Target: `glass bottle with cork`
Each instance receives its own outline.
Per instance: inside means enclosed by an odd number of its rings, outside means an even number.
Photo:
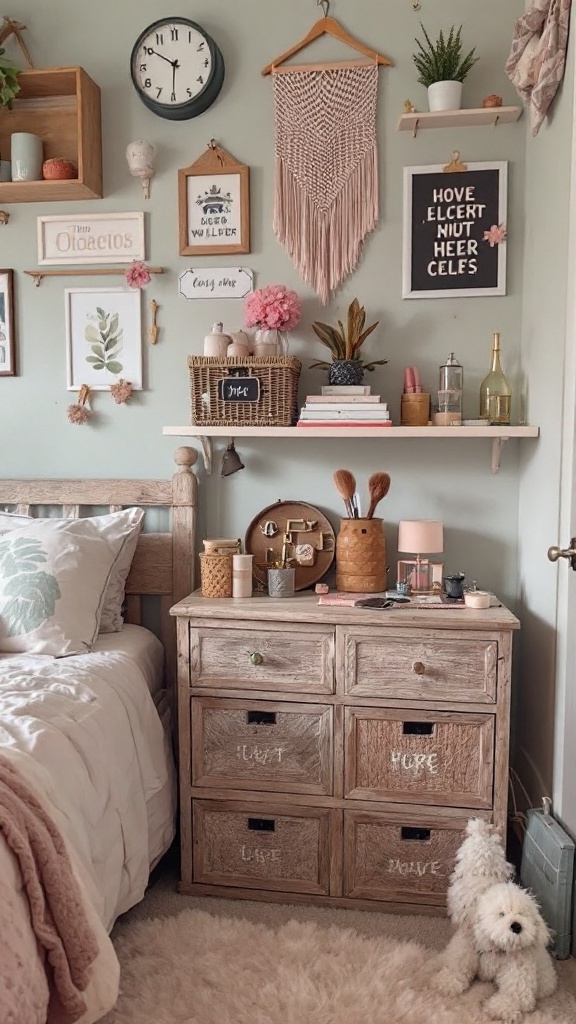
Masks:
[[[493,425],[509,425],[511,413],[511,388],[502,368],[501,361],[500,332],[493,332],[493,344],[490,370],[480,385],[480,403],[479,414],[480,418]]]

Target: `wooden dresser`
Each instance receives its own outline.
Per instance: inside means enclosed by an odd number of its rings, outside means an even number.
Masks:
[[[178,618],[179,696],[179,760],[182,861],[181,892],[442,914],[449,875],[468,818],[478,816],[506,825],[510,687],[512,632],[521,624],[507,608],[433,610],[396,608],[382,611],[319,606],[315,594],[280,600],[267,598],[209,600],[195,593],[171,609]]]

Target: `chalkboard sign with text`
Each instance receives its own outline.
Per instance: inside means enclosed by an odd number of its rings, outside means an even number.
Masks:
[[[259,401],[260,397],[260,381],[258,377],[238,376],[229,376],[231,377],[219,379],[217,383],[218,391],[218,397],[221,401],[234,402],[250,402],[255,403]]]
[[[483,236],[491,227],[506,226],[507,187],[507,162],[468,163],[466,171],[446,172],[441,165],[404,167],[403,281],[402,298],[431,298],[505,295],[506,291],[506,240],[490,244]]]

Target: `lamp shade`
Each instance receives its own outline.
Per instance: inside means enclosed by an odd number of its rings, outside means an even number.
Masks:
[[[434,520],[419,520],[415,521],[399,521],[398,551],[403,553],[426,554],[443,552],[443,522]]]

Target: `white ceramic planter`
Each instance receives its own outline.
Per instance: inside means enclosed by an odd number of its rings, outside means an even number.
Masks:
[[[456,81],[440,81],[432,84],[428,88],[429,111],[457,110],[461,108],[462,82]]]

